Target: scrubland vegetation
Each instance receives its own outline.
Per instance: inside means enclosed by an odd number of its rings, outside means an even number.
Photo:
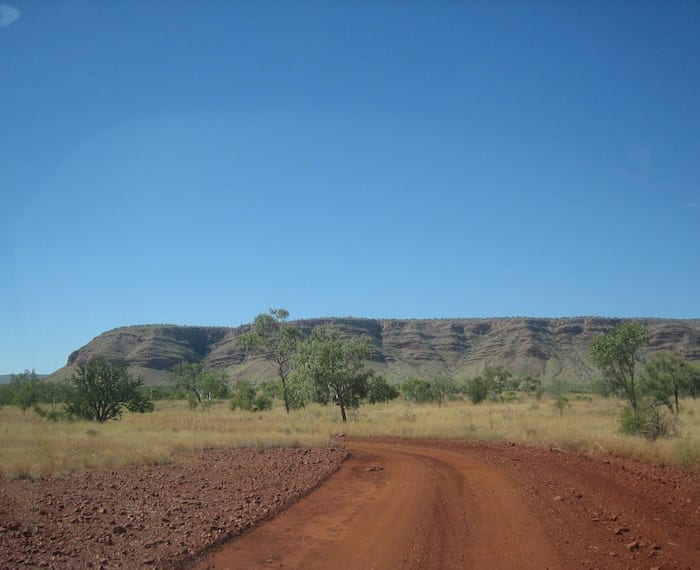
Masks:
[[[98,358],[82,363],[67,385],[42,383],[32,371],[17,375],[0,392],[0,412],[3,445],[0,449],[1,472],[8,477],[28,478],[130,464],[160,464],[169,462],[175,452],[212,448],[334,445],[337,432],[353,436],[425,437],[482,440],[504,440],[594,454],[611,453],[659,463],[695,468],[700,467],[700,401],[700,371],[674,353],[656,353],[647,361],[641,351],[648,339],[644,326],[626,322],[609,333],[596,338],[591,348],[593,360],[601,372],[599,396],[555,378],[545,385],[540,378],[527,372],[516,376],[501,364],[486,364],[480,376],[459,380],[446,376],[426,378],[411,377],[396,385],[364,367],[372,349],[369,338],[344,339],[331,327],[317,326],[306,341],[286,320],[288,312],[278,308],[256,318],[256,328],[242,339],[249,349],[263,352],[277,365],[278,381],[257,383],[246,380],[230,385],[223,370],[206,370],[201,364],[184,362],[171,369],[169,386],[147,388],[130,376],[125,363],[111,363]]]
[[[3,475],[15,478],[32,478],[52,474],[65,474],[85,469],[108,469],[128,464],[162,464],[170,461],[174,453],[195,449],[238,447],[312,446],[333,444],[333,435],[341,432],[349,436],[427,437],[481,440],[506,440],[530,445],[555,447],[567,451],[620,454],[642,460],[697,468],[700,464],[700,401],[683,400],[678,420],[678,436],[650,441],[642,437],[620,434],[619,417],[623,402],[600,397],[568,395],[569,405],[561,416],[554,404],[555,397],[544,396],[538,401],[525,398],[507,403],[490,401],[475,405],[465,399],[439,403],[417,404],[404,400],[363,406],[348,412],[348,422],[342,423],[338,407],[313,404],[287,414],[280,400],[270,411],[232,411],[226,401],[214,402],[207,411],[191,410],[186,401],[157,401],[155,412],[148,414],[125,412],[120,420],[100,423],[81,421],[52,421],[33,413],[24,414],[16,406],[5,406],[0,412],[3,445],[0,449],[0,463]]]

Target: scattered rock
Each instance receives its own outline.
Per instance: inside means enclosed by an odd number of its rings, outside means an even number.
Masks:
[[[176,455],[170,465],[127,467],[109,471],[75,473],[69,477],[46,478],[33,481],[0,479],[0,569],[26,567],[77,568],[100,568],[179,567],[197,553],[210,547],[225,536],[239,534],[299,498],[337,469],[348,453],[339,447],[335,452],[325,447],[312,449],[273,449],[261,453],[248,449],[195,451]]]

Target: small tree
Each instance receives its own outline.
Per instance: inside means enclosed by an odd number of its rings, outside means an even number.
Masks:
[[[367,402],[372,403],[384,403],[396,399],[399,395],[399,390],[393,385],[388,382],[383,376],[373,374],[369,377],[368,384]]]
[[[294,359],[294,373],[311,385],[314,400],[320,403],[332,402],[339,406],[343,423],[347,421],[346,409],[358,407],[361,400],[367,396],[370,372],[364,369],[364,361],[371,355],[372,341],[366,336],[347,340],[341,339],[338,330],[327,326],[320,325],[314,328],[309,339],[300,345]]]
[[[231,391],[230,406],[231,410],[235,410],[239,408],[245,411],[261,411],[270,409],[272,406],[272,398],[267,395],[263,390],[258,390],[249,380],[241,380],[236,383]]]
[[[11,376],[10,385],[10,389],[12,393],[12,402],[18,406],[24,413],[30,408],[38,403],[40,399],[40,385],[41,381],[34,371],[26,370],[19,374]]]
[[[193,408],[213,399],[225,399],[228,395],[228,383],[224,372],[220,370],[205,370],[201,363],[181,362],[170,370],[170,381],[174,388],[190,401]]]
[[[465,390],[467,395],[473,404],[478,404],[486,399],[489,393],[489,386],[483,376],[477,376],[467,381]]]
[[[70,380],[71,384],[66,405],[66,411],[68,415],[84,419],[101,422],[120,417],[122,412],[122,407],[134,412],[145,412],[154,410],[153,403],[142,390],[142,381],[133,379],[129,373],[125,363],[111,363],[102,358],[95,358],[79,365]]]
[[[431,384],[428,380],[416,377],[412,377],[404,381],[401,386],[401,391],[405,400],[416,403],[422,403],[433,402],[435,399],[435,393]]]
[[[652,398],[658,403],[665,405],[672,412],[678,414],[680,409],[679,401],[681,396],[694,396],[700,393],[700,372],[684,360],[679,354],[671,352],[656,352],[646,364],[645,369],[646,373],[641,382],[642,392]]]
[[[591,347],[591,358],[595,366],[599,368],[603,375],[603,379],[614,393],[625,395],[633,411],[637,410],[638,402],[636,366],[642,359],[642,348],[648,343],[648,333],[646,328],[639,323],[627,322],[619,325],[607,334],[598,335],[593,341]]]
[[[541,386],[541,378],[529,372],[524,372],[516,378],[517,389],[525,393],[531,401],[533,395]]]
[[[504,391],[512,388],[512,372],[503,365],[497,365],[493,366],[487,365],[483,374],[483,378],[489,388],[489,392],[495,395],[501,394]]]
[[[259,314],[254,321],[250,332],[239,337],[237,341],[251,353],[261,352],[274,362],[277,368],[277,373],[282,385],[282,392],[286,413],[290,412],[290,401],[287,381],[292,369],[294,355],[301,340],[301,333],[297,327],[287,322],[290,313],[285,309],[270,309],[268,313]]]
[[[435,400],[437,400],[439,406],[441,406],[446,400],[454,398],[457,391],[457,386],[453,378],[449,376],[439,376],[432,381],[432,390]]]

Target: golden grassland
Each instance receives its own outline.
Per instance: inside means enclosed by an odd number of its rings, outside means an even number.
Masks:
[[[30,412],[23,414],[14,405],[0,409],[0,426],[2,441],[0,448],[0,474],[14,478],[35,478],[48,475],[64,475],[87,469],[107,469],[136,464],[168,464],[176,452],[197,449],[240,447],[328,446],[333,434],[341,432],[349,436],[380,436],[425,437],[479,440],[506,440],[536,446],[550,446],[593,454],[610,453],[656,463],[673,464],[696,469],[700,467],[700,401],[688,400],[683,402],[678,424],[679,435],[651,442],[639,437],[626,436],[619,433],[619,416],[623,402],[601,398],[576,398],[570,395],[570,404],[561,417],[550,399],[501,403],[486,402],[476,406],[465,400],[436,404],[415,405],[401,401],[377,405],[366,405],[350,413],[347,424],[341,423],[337,407],[312,405],[287,415],[279,402],[272,410],[263,412],[232,412],[225,402],[215,403],[209,411],[191,411],[184,402],[158,401],[155,412],[147,414],[125,413],[121,420],[103,423],[51,421]]]

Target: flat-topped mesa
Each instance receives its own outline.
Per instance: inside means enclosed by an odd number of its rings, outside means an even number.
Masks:
[[[375,346],[370,367],[392,380],[402,380],[410,376],[432,377],[447,374],[464,379],[480,372],[486,364],[505,364],[516,374],[525,371],[543,375],[547,381],[558,376],[577,383],[591,381],[598,374],[590,362],[589,351],[593,338],[614,328],[622,319],[593,317],[557,318],[516,318],[401,320],[395,319],[329,318],[308,319],[294,322],[307,336],[315,325],[326,324],[339,328],[343,336],[368,335]],[[126,361],[134,372],[150,384],[163,382],[171,368],[182,361],[201,362],[207,367],[226,370],[233,379],[275,379],[274,367],[261,355],[247,355],[236,339],[249,330],[249,325],[226,327],[159,325],[137,325],[106,331],[70,355],[66,366],[50,376],[56,379],[67,378],[77,364],[93,356]],[[648,351],[675,350],[692,362],[700,362],[700,320],[634,319],[647,326],[650,336]]]

